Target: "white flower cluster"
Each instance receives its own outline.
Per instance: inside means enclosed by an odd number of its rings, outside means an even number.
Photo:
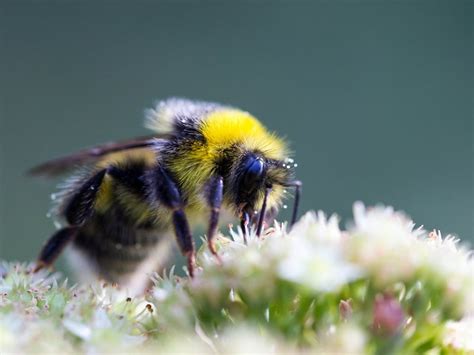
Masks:
[[[203,254],[200,259],[203,266],[203,274],[196,282],[211,279],[205,275],[222,273],[226,274],[228,284],[232,287],[243,287],[248,295],[254,294],[257,299],[266,294],[270,295],[273,291],[274,285],[277,279],[289,281],[294,283],[313,292],[335,292],[344,285],[362,276],[362,271],[357,265],[345,260],[341,246],[343,235],[338,225],[338,219],[335,215],[329,218],[322,212],[309,212],[287,233],[285,227],[277,223],[264,238],[257,238],[253,230],[248,239],[248,246],[244,244],[241,232],[231,231],[232,241],[226,238],[220,237],[219,242],[223,265],[217,265],[212,255],[204,247]]]
[[[404,300],[408,309],[413,299],[413,292],[417,291],[426,302],[419,311],[427,316],[439,317],[438,312],[446,312],[443,317],[458,317],[474,313],[474,265],[471,253],[452,236],[442,237],[439,231],[429,233],[421,227],[415,229],[415,224],[402,212],[395,211],[390,207],[379,206],[368,208],[358,202],[354,206],[354,221],[345,232],[340,230],[338,218],[334,216],[327,217],[323,212],[310,212],[303,216],[290,232],[286,232],[285,225],[276,224],[274,228],[262,238],[257,238],[253,233],[248,237],[249,243],[245,246],[240,232],[231,232],[232,240],[220,237],[219,242],[223,265],[218,265],[212,255],[203,248],[203,253],[200,257],[202,271],[194,281],[191,291],[215,305],[220,305],[228,294],[222,294],[222,290],[232,289],[244,296],[246,301],[257,303],[262,300],[270,300],[274,297],[278,283],[282,281],[293,283],[296,288],[316,295],[335,294],[347,285],[360,280],[371,286],[375,295],[392,300],[392,295],[383,293],[405,286]],[[394,321],[393,332],[405,320],[401,308],[399,314],[387,313],[397,319],[389,319],[385,323]],[[398,300],[393,298],[392,302],[398,307]]]
[[[218,236],[216,241],[221,263],[203,245],[198,254],[198,271],[194,279],[176,276],[173,269],[166,276],[153,278],[154,285],[145,295],[130,298],[126,291],[114,285],[95,284],[69,287],[66,282],[58,284],[56,275],[42,271],[33,275],[27,265],[0,263],[0,350],[8,352],[83,352],[88,353],[111,352],[163,352],[242,353],[256,352],[275,353],[303,352],[344,353],[366,353],[383,346],[395,353],[416,353],[419,348],[464,352],[474,351],[474,263],[470,252],[452,236],[442,237],[439,231],[428,232],[415,226],[407,216],[388,207],[367,208],[358,202],[354,206],[354,220],[347,230],[340,230],[338,216],[327,217],[323,212],[309,212],[288,232],[285,224],[276,223],[259,238],[252,229],[245,245],[241,231],[231,231],[230,238]]]
[[[354,223],[348,230],[349,237],[343,247],[347,258],[363,269],[381,287],[398,282],[413,282],[429,278],[431,284],[444,285],[442,290],[448,299],[453,297],[460,298],[453,301],[459,305],[457,312],[462,315],[474,312],[474,261],[470,252],[464,247],[458,245],[458,240],[451,236],[447,236],[443,239],[439,231],[429,233],[421,228],[415,228],[413,223],[407,216],[388,207],[378,207],[366,209],[363,204],[357,202],[354,206]]]
[[[462,296],[460,313],[468,313],[474,310],[474,301],[472,295],[474,288],[473,261],[468,250],[458,244],[458,240],[450,236],[443,238],[439,232],[428,232],[421,228],[415,228],[414,224],[406,215],[391,208],[382,206],[366,209],[362,203],[355,203],[354,208],[354,221],[347,231],[340,231],[338,218],[334,216],[328,217],[322,212],[309,212],[301,218],[288,234],[282,225],[276,224],[273,232],[260,239],[252,233],[249,238],[249,245],[245,246],[240,232],[231,231],[232,241],[223,237],[219,237],[223,266],[217,265],[214,258],[205,250],[200,260],[205,274],[225,271],[226,277],[234,278],[236,283],[251,275],[254,284],[248,286],[250,293],[253,286],[256,290],[265,289],[270,292],[275,278],[285,279],[317,292],[327,292],[336,291],[342,286],[361,277],[368,277],[380,288],[399,282],[412,282],[423,276],[434,278],[437,283],[445,285],[446,296]],[[265,276],[261,279],[256,278],[260,273]],[[232,278],[228,283],[234,287]]]

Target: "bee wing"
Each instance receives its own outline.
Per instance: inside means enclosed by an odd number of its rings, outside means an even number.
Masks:
[[[121,151],[147,147],[153,145],[154,139],[159,138],[165,138],[164,136],[150,135],[114,142],[109,142],[92,147],[84,149],[72,154],[54,159],[34,167],[27,171],[28,175],[48,177],[50,178],[64,174],[80,166],[93,163],[105,156],[109,154]]]

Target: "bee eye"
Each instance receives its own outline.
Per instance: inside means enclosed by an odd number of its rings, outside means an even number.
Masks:
[[[247,186],[250,186],[260,182],[263,179],[265,171],[265,163],[260,157],[250,156],[243,162],[243,168],[244,170],[242,183]]]

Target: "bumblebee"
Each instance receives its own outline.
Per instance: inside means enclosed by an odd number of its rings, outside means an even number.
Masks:
[[[293,178],[293,166],[284,141],[268,131],[257,119],[247,112],[231,107],[213,103],[171,98],[157,103],[155,107],[146,111],[146,127],[154,131],[154,135],[123,141],[104,144],[44,163],[30,170],[31,174],[53,177],[79,168],[56,198],[55,215],[63,221],[63,227],[49,238],[39,253],[36,270],[52,265],[65,247],[71,245],[71,256],[82,265],[81,274],[87,269],[103,279],[140,288],[144,286],[148,274],[156,269],[169,252],[164,248],[173,233],[180,250],[186,258],[189,276],[193,278],[195,271],[195,249],[189,222],[208,220],[207,239],[209,251],[219,259],[214,243],[221,211],[239,218],[245,240],[250,225],[255,224],[256,234],[260,236],[265,221],[274,218],[288,187],[295,187],[292,225],[296,219],[301,183]]]

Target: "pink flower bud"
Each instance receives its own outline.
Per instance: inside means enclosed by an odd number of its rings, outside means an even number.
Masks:
[[[394,335],[398,331],[399,331],[405,319],[405,315],[403,310],[400,304],[397,299],[392,296],[388,294],[378,294],[375,299],[373,314],[373,329],[377,332],[381,334],[388,335]]]
[[[346,320],[349,319],[352,314],[352,300],[350,299],[346,300],[341,300],[339,304],[339,309],[340,317],[342,320]]]

